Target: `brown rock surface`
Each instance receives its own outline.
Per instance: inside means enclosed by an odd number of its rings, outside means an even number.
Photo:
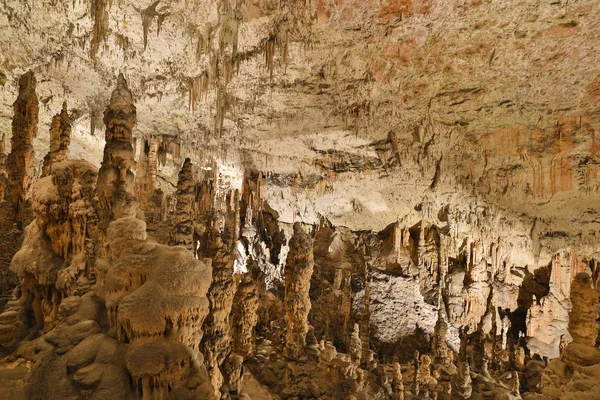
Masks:
[[[305,338],[308,331],[308,317],[311,307],[309,295],[310,281],[314,267],[312,238],[306,233],[300,223],[294,223],[294,234],[290,239],[285,272],[285,315],[286,329],[285,352],[287,358],[294,360],[303,355],[305,344]]]
[[[71,120],[68,113],[66,101],[64,102],[61,112],[53,117],[50,129],[50,150],[44,158],[42,169],[42,178],[51,174],[53,164],[61,162],[66,160],[68,156],[69,150],[71,131]]]
[[[38,131],[38,115],[39,111],[36,90],[37,81],[33,72],[29,71],[21,76],[19,80],[19,95],[13,105],[14,115],[12,126],[11,150],[6,161],[6,166],[8,177],[8,182],[5,188],[5,198],[12,203],[16,213],[16,222],[22,228],[30,222],[29,190],[35,175],[34,166],[35,158],[33,143]]]

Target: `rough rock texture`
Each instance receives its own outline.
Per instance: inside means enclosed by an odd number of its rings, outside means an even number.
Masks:
[[[195,198],[195,189],[194,178],[192,172],[192,164],[190,159],[186,158],[179,174],[177,185],[176,198],[176,206],[175,215],[173,219],[174,226],[171,235],[171,243],[174,245],[181,245],[192,251],[193,243],[193,232],[192,209],[193,202]]]
[[[239,227],[236,210],[231,208],[231,202],[233,198],[229,192],[226,202],[226,209],[222,214],[224,218],[224,226],[221,232],[218,219],[214,220],[212,229],[209,234],[209,246],[206,255],[212,259],[213,272],[211,285],[207,295],[210,303],[210,311],[203,326],[204,337],[201,346],[216,396],[219,392],[224,382],[220,367],[228,356],[231,350],[230,322],[229,317],[232,309],[238,278],[234,276],[234,256],[233,251]]]
[[[5,198],[12,203],[16,213],[16,221],[19,227],[24,227],[31,221],[30,210],[29,190],[35,174],[34,166],[35,158],[33,143],[38,131],[38,98],[36,92],[37,81],[33,72],[29,71],[19,79],[19,94],[17,100],[13,103],[14,116],[12,124],[11,150],[6,161],[6,167],[8,175],[8,182],[5,188]]]
[[[135,164],[133,146],[133,130],[136,120],[136,109],[133,103],[133,97],[122,74],[120,74],[118,79],[116,88],[111,95],[110,102],[104,113],[104,123],[106,127],[105,136],[106,142],[102,164],[98,173],[98,180],[96,188],[97,207],[99,215],[99,222],[100,236],[107,229],[110,222],[119,218],[135,216],[136,212],[137,202],[134,192],[134,176],[131,168]],[[101,253],[103,250],[104,240],[100,239],[99,244]]]
[[[235,294],[231,315],[232,321],[232,331],[231,335],[233,339],[232,347],[234,352],[246,359],[250,358],[255,353],[256,335],[255,329],[258,321],[259,293],[258,287],[261,278],[264,278],[256,263],[251,261],[249,263],[249,272],[242,275],[241,280],[237,287]]]
[[[597,389],[597,361],[593,343],[600,272],[597,260],[599,187],[598,158],[600,57],[597,51],[600,9],[596,1],[417,0],[275,1],[102,0],[37,2],[3,1],[0,8],[0,132],[7,133],[24,169],[6,163],[4,202],[0,202],[0,256],[7,266],[11,261],[20,275],[16,291],[2,281],[0,336],[14,357],[0,362],[1,397],[120,398],[131,396],[186,398],[196,396],[350,399],[383,399],[398,395],[398,375],[402,374],[405,397],[540,398],[593,398]],[[49,129],[65,98],[69,98],[73,155],[101,167],[93,202],[80,191],[73,167],[39,180],[32,191],[36,221],[28,227],[28,190],[41,160],[27,156],[32,145],[41,156],[58,143],[41,136],[33,142],[35,100],[28,77],[20,94],[19,77],[29,69],[38,76],[40,130]],[[286,276],[298,264],[294,222],[314,233],[301,258],[315,261],[310,274]],[[188,156],[193,167],[186,174],[185,201],[177,201],[178,172]],[[189,249],[164,247],[185,217],[184,244]],[[210,288],[195,281],[200,276],[215,281]],[[209,263],[195,259],[212,258],[213,274],[206,272]],[[579,273],[587,273],[592,281],[583,285]],[[16,97],[20,113],[10,111]]]
[[[285,271],[285,316],[286,328],[285,351],[287,358],[294,360],[303,355],[304,351],[306,335],[308,331],[308,315],[311,308],[311,304],[309,296],[310,282],[314,266],[313,253],[313,240],[304,230],[300,223],[294,223],[294,234],[290,239]]]
[[[42,169],[42,178],[51,174],[53,164],[67,160],[69,150],[71,131],[71,120],[67,108],[67,103],[64,102],[61,112],[53,117],[50,129],[50,150],[44,158]]]
[[[598,305],[599,291],[592,287],[590,277],[586,272],[581,272],[576,275],[570,289],[572,307],[569,319],[569,332],[573,339],[573,343],[586,344],[584,345],[595,346],[598,333],[597,321],[599,310]]]

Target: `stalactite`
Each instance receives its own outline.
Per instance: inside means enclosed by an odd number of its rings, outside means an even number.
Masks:
[[[275,38],[269,38],[265,43],[265,63],[267,70],[269,72],[269,76],[272,80],[273,75],[274,63],[274,58],[276,45],[276,41]]]
[[[90,6],[91,6],[91,10],[90,14],[94,23],[93,27],[92,36],[90,47],[90,56],[94,63],[96,63],[97,55],[101,43],[104,39],[108,32],[108,24],[109,16],[106,7],[107,0],[92,0]]]
[[[148,40],[148,32],[151,24],[155,17],[157,17],[157,38],[160,34],[161,26],[164,21],[169,15],[169,13],[158,13],[156,10],[161,0],[157,0],[145,9],[140,11],[142,18],[143,34],[144,46],[144,50],[146,49]]]
[[[207,97],[209,89],[209,79],[208,74],[209,73],[205,72],[200,75],[192,79],[192,82],[190,86],[188,98],[189,108],[194,113],[198,99],[201,101],[205,101]]]

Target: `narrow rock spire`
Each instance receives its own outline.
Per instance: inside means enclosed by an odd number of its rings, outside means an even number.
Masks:
[[[314,266],[313,243],[311,237],[305,232],[300,223],[296,222],[293,227],[294,233],[289,242],[289,249],[285,271],[285,320],[287,325],[285,355],[293,361],[302,355],[305,345],[305,338],[308,331],[308,315],[311,308],[311,304],[309,296],[310,282]]]
[[[72,129],[71,126],[71,120],[67,108],[67,104],[65,100],[61,112],[53,117],[50,129],[50,149],[44,158],[42,170],[42,178],[51,174],[52,165],[66,160],[69,152],[70,138]]]
[[[17,223],[21,226],[27,224],[29,190],[34,176],[34,155],[33,140],[37,136],[39,107],[36,92],[36,79],[33,72],[29,71],[19,78],[19,96],[13,105],[14,115],[12,126],[11,151],[7,160],[8,183],[5,189],[5,198],[12,203],[17,213]]]

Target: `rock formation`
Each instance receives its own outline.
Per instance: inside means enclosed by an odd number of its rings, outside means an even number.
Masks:
[[[0,399],[297,399],[356,400],[401,398],[558,400],[595,398],[600,388],[598,322],[600,199],[600,54],[597,50],[599,8],[595,1],[370,0],[320,1],[95,1],[0,1],[0,330]],[[38,127],[51,136],[35,138]]]
[[[255,330],[258,320],[259,295],[258,288],[260,280],[263,276],[255,261],[250,259],[248,263],[248,273],[243,274],[236,290],[231,313],[232,325],[232,330],[231,334],[233,338],[232,348],[235,353],[246,359],[250,358],[255,352],[256,334]]]
[[[221,366],[231,351],[230,321],[229,316],[232,310],[237,283],[234,279],[234,261],[233,250],[237,237],[236,233],[239,227],[236,217],[236,211],[231,209],[232,196],[229,194],[224,213],[225,227],[221,232],[218,220],[214,220],[209,236],[209,248],[207,254],[212,260],[213,273],[211,285],[207,295],[210,303],[210,310],[203,327],[204,336],[201,346],[210,377],[211,383],[215,391],[215,396],[218,396],[224,383]]]
[[[597,319],[599,310],[598,307],[598,290],[593,288],[590,276],[586,272],[581,272],[576,275],[571,285],[570,292],[572,307],[569,320],[569,332],[574,340],[572,342],[591,346],[595,346],[598,333]]]
[[[42,169],[42,177],[50,175],[52,170],[52,166],[55,164],[66,160],[68,156],[69,148],[71,138],[71,120],[67,108],[67,103],[64,101],[61,112],[53,117],[50,129],[50,149],[44,158]]]
[[[19,95],[13,106],[14,117],[12,123],[11,151],[6,161],[6,168],[8,175],[8,182],[5,188],[5,199],[12,203],[16,213],[16,221],[19,227],[24,227],[31,221],[29,191],[35,173],[34,168],[34,152],[33,143],[38,131],[38,115],[39,111],[36,90],[37,81],[33,72],[29,71],[19,78]]]
[[[177,184],[176,199],[176,209],[173,222],[174,226],[171,235],[171,243],[174,245],[182,245],[192,251],[193,241],[193,236],[192,207],[195,196],[195,184],[192,169],[192,164],[190,159],[186,158],[180,172]]]
[[[99,217],[99,250],[102,254],[104,242],[103,236],[110,222],[122,217],[130,217],[136,215],[137,200],[134,191],[134,176],[131,169],[134,164],[133,139],[133,130],[136,120],[136,109],[133,103],[133,97],[128,88],[127,83],[123,75],[119,74],[116,88],[112,93],[109,104],[104,114],[104,123],[106,127],[105,137],[106,141],[102,163],[98,175],[98,180],[96,188],[96,198]]]
[[[308,331],[308,317],[311,307],[310,299],[308,295],[310,287],[310,279],[312,275],[314,266],[313,255],[313,246],[312,239],[304,230],[300,223],[294,223],[294,234],[290,240],[285,270],[285,316],[286,326],[285,355],[293,361],[303,354],[305,345],[305,338]]]

